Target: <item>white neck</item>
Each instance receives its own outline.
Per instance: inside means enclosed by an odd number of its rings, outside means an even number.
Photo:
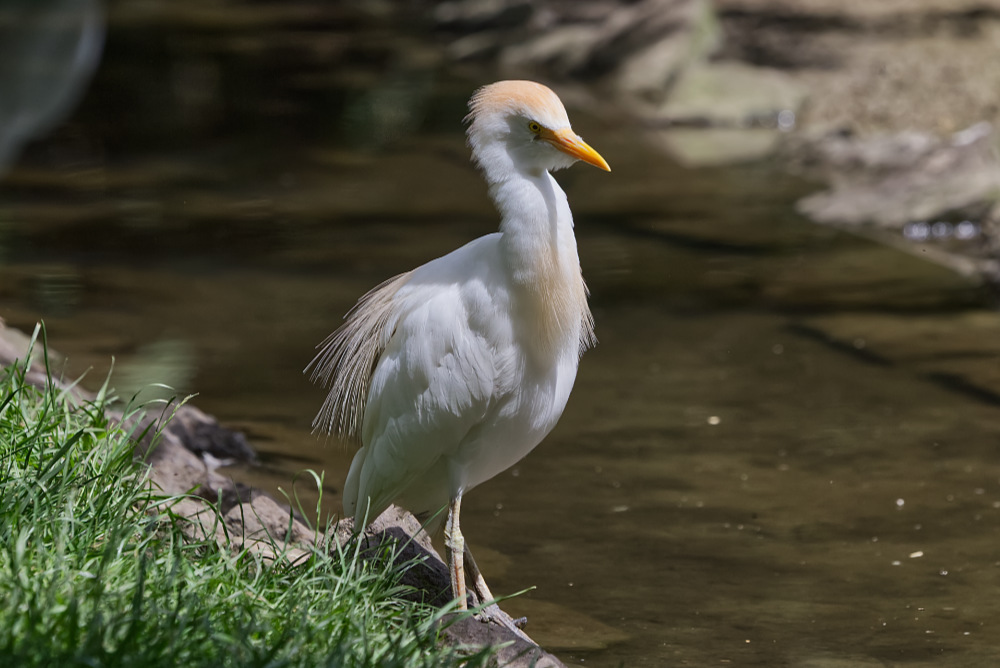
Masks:
[[[491,188],[491,194],[501,214],[500,230],[503,234],[501,243],[513,283],[524,286],[538,285],[539,281],[567,273],[579,274],[579,261],[571,213],[564,193],[548,172],[543,171],[539,174],[531,176],[521,174]]]
[[[490,192],[501,214],[501,250],[513,289],[512,296],[526,316],[520,320],[527,324],[524,334],[536,343],[539,351],[550,355],[571,350],[574,355],[580,351],[582,339],[591,340],[590,317],[573,228],[573,220],[565,194],[548,172],[543,170],[533,174],[518,170],[509,170],[502,181],[490,181]]]

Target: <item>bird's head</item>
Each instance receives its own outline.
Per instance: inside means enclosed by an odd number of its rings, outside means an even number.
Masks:
[[[475,159],[485,171],[488,178],[503,176],[496,172],[512,168],[528,174],[565,168],[580,160],[610,172],[607,162],[572,130],[565,108],[556,94],[546,86],[531,81],[502,81],[479,88],[469,102],[470,112],[466,119],[469,123],[468,138]]]

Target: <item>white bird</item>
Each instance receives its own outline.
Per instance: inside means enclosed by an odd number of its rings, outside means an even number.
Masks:
[[[461,535],[459,517],[462,494],[517,463],[554,428],[569,398],[582,352],[596,342],[567,198],[550,173],[580,160],[610,172],[607,162],[572,130],[563,104],[551,89],[530,81],[503,81],[480,88],[469,101],[468,142],[501,216],[500,230],[387,281],[367,293],[347,315],[345,323],[319,346],[320,352],[306,369],[331,390],[313,426],[360,445],[349,471],[343,493],[344,516],[354,516],[357,529],[395,502],[424,518],[450,506],[444,533],[452,590],[461,609],[466,609],[465,565],[483,604],[493,599]]]

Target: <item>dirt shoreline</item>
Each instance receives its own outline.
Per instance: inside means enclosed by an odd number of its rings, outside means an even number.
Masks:
[[[840,130],[861,134],[918,131],[948,135],[981,121],[1000,122],[1000,107],[994,92],[1000,87],[1000,1],[896,0],[874,3],[852,0],[717,0],[716,7],[727,37],[720,56],[782,70],[809,91],[809,100],[800,117],[800,132],[810,133]]]
[[[312,529],[286,505],[257,490],[216,472],[220,464],[255,461],[256,455],[243,434],[227,428],[189,403],[167,409],[162,413],[139,414],[140,426],[133,431],[144,435],[136,445],[136,456],[151,467],[150,482],[158,491],[168,496],[182,497],[171,506],[171,512],[187,524],[183,528],[186,534],[196,540],[215,540],[223,549],[250,550],[270,560],[294,565],[309,558],[309,550],[317,541],[317,532]],[[450,582],[447,568],[415,516],[393,505],[365,529],[363,558],[380,559],[390,545],[396,565],[419,563],[407,567],[400,583],[411,587],[413,597],[441,607],[450,601]],[[497,665],[518,667],[559,668],[565,664],[542,649],[516,626],[513,619],[495,605],[488,608],[489,616],[453,618],[441,628],[442,641],[455,646],[477,647],[494,646]],[[8,326],[0,318],[0,370],[28,357],[31,336]],[[35,357],[26,379],[38,387],[50,381],[41,362]],[[353,538],[353,519],[340,519],[335,528],[337,544],[344,544]],[[64,387],[81,401],[93,400],[93,396],[78,385]],[[52,363],[58,365],[59,353],[48,351]],[[112,410],[108,416],[113,420],[124,419]],[[472,605],[480,605],[472,592]]]

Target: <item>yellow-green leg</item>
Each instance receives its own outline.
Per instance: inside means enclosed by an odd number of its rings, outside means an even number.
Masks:
[[[444,531],[445,545],[447,549],[447,557],[453,595],[458,601],[459,610],[467,610],[467,595],[464,566],[464,556],[466,552],[464,537],[461,532],[459,519],[462,496],[461,492],[450,502],[448,516]]]

